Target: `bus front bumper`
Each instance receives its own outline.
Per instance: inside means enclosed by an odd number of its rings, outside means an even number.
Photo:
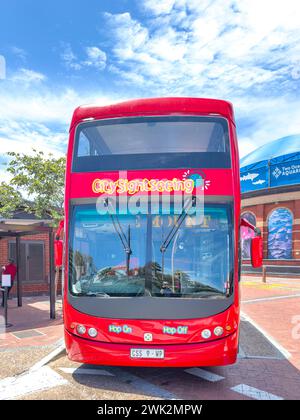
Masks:
[[[238,348],[238,333],[237,331],[227,337],[205,343],[173,345],[151,345],[151,346],[136,344],[120,344],[99,342],[92,340],[84,339],[72,334],[65,330],[65,338],[66,348],[69,359],[82,363],[100,365],[131,366],[168,367],[216,366],[227,365],[236,363]],[[133,348],[141,348],[145,349],[150,348],[163,349],[165,354],[164,359],[132,359],[129,351]]]

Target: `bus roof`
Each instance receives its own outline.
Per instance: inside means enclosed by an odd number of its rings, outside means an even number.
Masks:
[[[234,124],[234,117],[232,104],[228,101],[216,99],[181,97],[166,97],[162,98],[156,98],[136,99],[127,101],[105,106],[91,105],[86,105],[80,106],[74,110],[70,129],[80,121],[91,118],[95,119],[114,118],[126,116],[164,115],[169,114],[179,114],[183,113],[187,114],[220,115],[230,119]]]

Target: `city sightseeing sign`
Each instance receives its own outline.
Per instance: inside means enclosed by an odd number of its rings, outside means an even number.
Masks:
[[[194,225],[202,224],[204,212],[204,195],[206,190],[210,188],[211,182],[203,171],[199,170],[188,170],[182,171],[174,171],[171,177],[169,171],[161,171],[156,178],[152,177],[155,171],[145,171],[142,178],[133,178],[125,171],[119,171],[118,177],[113,178],[115,174],[111,174],[112,178],[90,177],[89,181],[91,190],[97,195],[96,205],[97,211],[100,215],[113,214],[146,214],[150,211],[156,214],[155,212],[162,212],[162,214],[180,214],[184,211],[187,215],[195,215],[194,221]],[[173,197],[171,203],[170,196]]]
[[[114,181],[106,179],[95,178],[92,183],[92,192],[99,194],[106,194],[110,195],[117,194],[123,194],[127,193],[131,195],[141,192],[156,192],[160,193],[183,192],[189,194],[193,192],[195,185],[193,179],[182,179],[174,178],[170,180],[146,179],[137,179],[131,180],[120,178],[118,180]]]
[[[193,169],[178,169],[131,171],[123,170],[111,172],[89,172],[87,173],[77,172],[72,173],[72,181],[70,185],[70,198],[75,199],[94,197],[95,199],[100,198],[118,197],[118,201],[122,197],[134,198],[141,197],[171,197],[198,196],[196,195],[211,196],[233,196],[233,187],[236,181],[232,177],[232,169],[215,169],[205,168],[205,170],[197,168]]]

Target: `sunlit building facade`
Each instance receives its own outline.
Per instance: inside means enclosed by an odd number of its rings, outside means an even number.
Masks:
[[[295,135],[282,138],[266,144],[245,157],[241,161],[242,216],[261,229],[263,237],[263,250],[264,264],[267,268],[267,273],[276,276],[300,276],[300,135]],[[253,273],[260,270],[253,270],[250,266],[250,244],[251,232],[246,228],[242,228],[242,247],[243,273]]]

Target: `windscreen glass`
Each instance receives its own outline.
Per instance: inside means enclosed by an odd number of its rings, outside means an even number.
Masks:
[[[94,205],[80,205],[73,207],[70,229],[69,266],[70,292],[76,295],[109,297],[134,296],[143,296],[185,298],[200,298],[204,297],[219,298],[229,296],[231,292],[232,254],[232,238],[231,205],[210,204],[205,206],[202,223],[197,225],[195,216],[186,214],[176,214],[172,211],[168,214],[157,213],[132,215],[122,214],[99,215]]]

